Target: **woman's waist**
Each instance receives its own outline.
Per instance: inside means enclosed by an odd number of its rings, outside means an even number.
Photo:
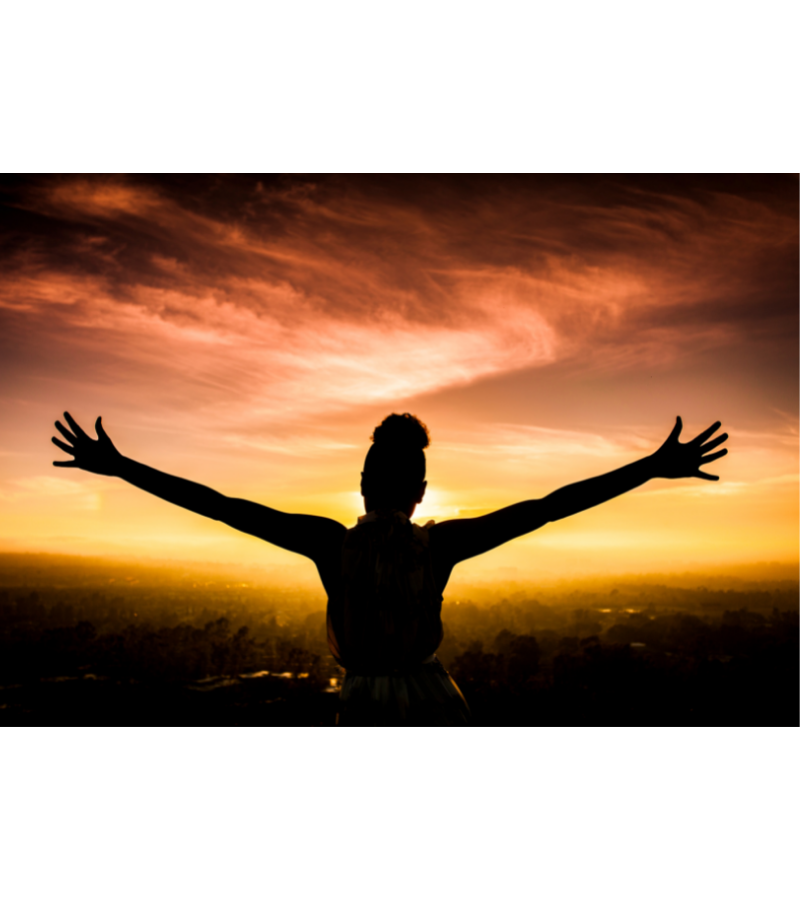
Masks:
[[[335,616],[330,606],[327,622],[328,643],[333,656],[345,670],[368,674],[405,674],[433,661],[433,657],[443,638],[443,627],[439,615],[433,616],[423,621],[408,621],[391,631],[384,630],[380,622],[359,620],[355,617]]]
[[[352,666],[345,665],[346,676],[356,677],[360,676],[367,677],[405,677],[418,673],[425,668],[441,666],[440,662],[435,654],[430,654],[425,659],[406,662],[383,664],[379,660],[355,662]]]

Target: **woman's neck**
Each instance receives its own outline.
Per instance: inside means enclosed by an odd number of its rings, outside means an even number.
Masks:
[[[377,505],[372,502],[370,498],[365,498],[364,505],[366,513],[374,512],[379,515],[391,514],[393,512],[398,511],[403,513],[410,519],[412,516],[417,504],[415,503],[404,505],[397,504],[392,506],[386,505]]]

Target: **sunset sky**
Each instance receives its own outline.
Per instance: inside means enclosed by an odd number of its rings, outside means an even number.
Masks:
[[[416,513],[418,522],[481,514],[623,465],[656,449],[681,414],[686,440],[719,418],[729,435],[729,455],[708,467],[721,481],[659,481],[574,518],[554,524],[460,567],[462,576],[479,579],[684,570],[751,562],[798,562],[798,178],[786,176],[223,176],[57,176],[2,179],[0,310],[3,428],[0,437],[0,549],[259,564],[279,577],[313,577],[312,563],[147,496],[120,481],[51,465],[64,455],[50,443],[55,419],[68,409],[88,431],[98,413],[119,451],[149,465],[282,510],[328,515],[350,526],[363,511],[358,479],[373,427],[391,411],[416,413],[429,427],[428,496]]]

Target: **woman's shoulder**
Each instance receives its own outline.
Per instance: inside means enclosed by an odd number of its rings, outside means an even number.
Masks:
[[[434,520],[430,520],[422,526],[412,522],[412,527],[415,537],[423,542],[427,545],[430,539],[431,530],[436,524]]]

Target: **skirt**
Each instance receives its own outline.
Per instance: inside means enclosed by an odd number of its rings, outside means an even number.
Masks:
[[[438,658],[434,655],[412,670],[387,674],[364,674],[347,671],[340,694],[337,725],[350,726],[444,726],[469,725],[470,711],[463,695]]]

